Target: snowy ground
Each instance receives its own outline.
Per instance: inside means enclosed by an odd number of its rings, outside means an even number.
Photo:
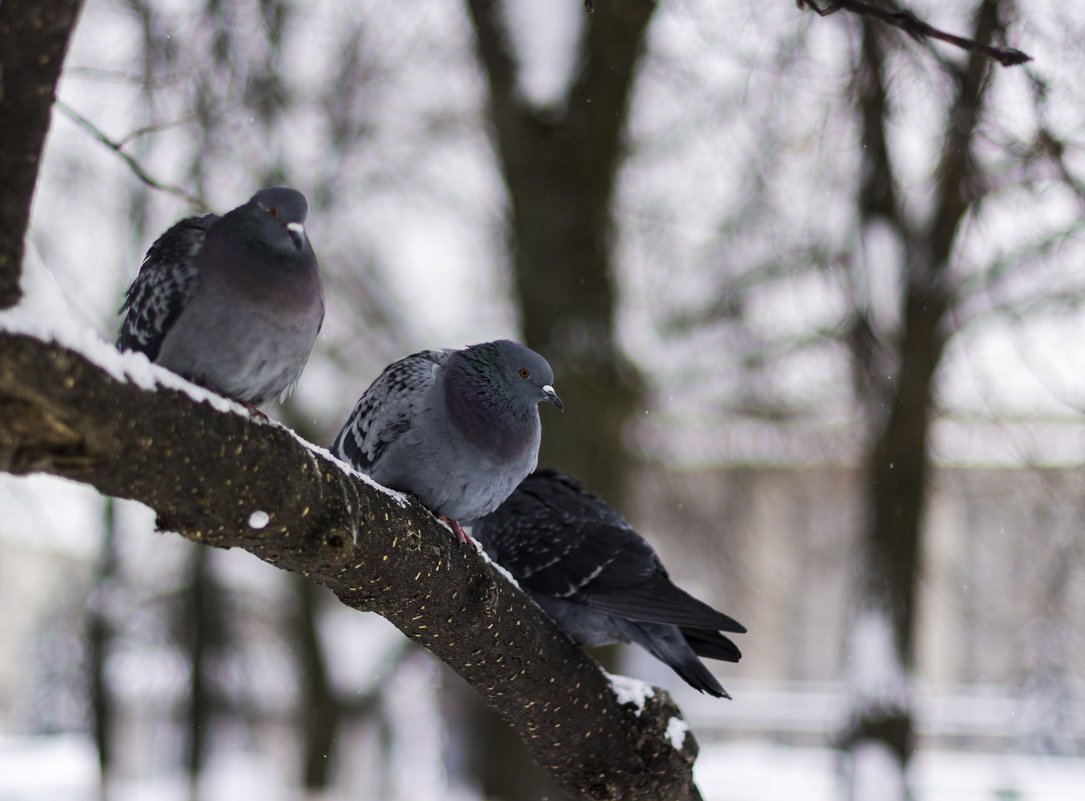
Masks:
[[[942,751],[921,752],[912,766],[916,801],[1079,801],[1085,797],[1085,759],[1008,754],[985,754]],[[829,801],[841,798],[837,754],[829,749],[790,747],[757,740],[704,744],[696,768],[696,779],[706,801]],[[90,740],[77,735],[0,739],[0,801],[97,801],[96,759]],[[210,765],[203,788],[203,801],[233,801],[238,798],[259,798],[272,801],[299,797],[298,793],[287,787],[274,763],[257,753],[219,753]],[[188,786],[183,776],[162,776],[155,779],[119,782],[111,789],[115,801],[182,801],[188,798]],[[449,790],[435,783],[427,799],[418,785],[411,788],[411,801],[450,801]],[[456,801],[472,801],[461,790]]]

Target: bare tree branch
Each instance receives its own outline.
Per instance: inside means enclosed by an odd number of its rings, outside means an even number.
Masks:
[[[941,30],[921,20],[908,10],[899,8],[895,10],[877,6],[863,0],[833,0],[820,7],[816,0],[795,0],[800,9],[808,7],[822,17],[844,10],[860,15],[871,17],[901,30],[916,39],[929,38],[936,39],[953,45],[967,51],[979,53],[997,61],[1003,66],[1019,65],[1031,61],[1032,57],[1017,49],[995,47],[991,45]]]
[[[525,740],[535,757],[573,799],[700,799],[691,777],[697,743],[687,735],[679,752],[667,738],[668,722],[681,714],[664,691],[657,691],[638,715],[630,705],[620,706],[599,666],[563,635],[525,595],[500,576],[476,550],[460,548],[450,534],[417,502],[400,502],[347,471],[324,451],[307,446],[285,427],[215,410],[180,391],[159,386],[149,390],[117,379],[77,351],[25,335],[0,330],[0,469],[18,475],[42,471],[89,484],[105,494],[140,501],[156,511],[160,526],[199,543],[224,548],[241,547],[273,565],[317,580],[354,609],[378,612],[455,669]],[[259,510],[268,514],[267,524],[251,515]]]
[[[118,154],[141,182],[150,187],[180,197],[200,211],[210,211],[210,207],[200,198],[190,193],[177,185],[167,184],[152,177],[135,158],[123,149],[128,142],[143,135],[169,127],[168,123],[143,127],[129,134],[120,140],[115,140],[110,137],[91,121],[59,99],[54,102],[58,110],[108,148]]]

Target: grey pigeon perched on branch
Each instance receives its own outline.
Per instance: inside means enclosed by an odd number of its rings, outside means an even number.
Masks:
[[[431,350],[415,353],[388,366],[359,399],[331,448],[337,455],[384,486],[415,494],[423,505],[450,524],[461,542],[469,541],[459,522],[473,520],[493,511],[536,466],[541,437],[538,402],[545,401],[564,408],[553,387],[553,372],[543,357],[524,346],[505,339],[471,346],[462,350]]]
[[[637,643],[674,670],[692,687],[715,697],[730,697],[698,656],[733,662],[740,661],[741,651],[721,631],[742,633],[745,627],[675,586],[654,550],[631,526],[599,497],[584,489],[575,479],[553,470],[540,470],[527,477],[495,512],[474,523],[472,532],[495,561],[507,569],[526,592],[576,643],[594,646],[618,642]]]
[[[200,385],[255,408],[280,395],[298,379],[309,356],[324,318],[324,294],[314,254],[303,226],[309,208],[303,195],[293,189],[277,187],[260,190],[245,204],[221,216],[213,214],[183,219],[167,230],[152,245],[124,300],[118,346],[123,350],[137,350],[147,355],[149,359]]]

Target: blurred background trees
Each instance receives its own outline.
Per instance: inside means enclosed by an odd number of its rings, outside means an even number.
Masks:
[[[357,396],[385,364],[419,348],[457,346],[502,336],[519,337],[551,359],[568,412],[546,417],[542,462],[578,474],[656,542],[677,581],[749,625],[742,665],[721,668],[752,682],[728,704],[683,694],[664,673],[650,676],[678,694],[701,742],[765,732],[794,743],[802,727],[764,723],[775,697],[801,698],[812,680],[847,686],[847,709],[815,720],[816,742],[842,748],[853,798],[872,797],[862,781],[904,781],[903,767],[928,736],[916,701],[927,686],[1011,687],[1033,705],[1028,729],[1005,735],[1015,748],[1080,753],[1085,726],[1062,710],[1080,695],[1082,597],[1073,580],[1081,570],[1082,367],[1078,351],[1083,293],[1080,75],[1085,16],[1074,2],[915,3],[910,10],[940,28],[1033,54],[1035,63],[1013,68],[843,12],[821,19],[790,4],[598,0],[590,17],[578,1],[293,3],[285,0],[89,1],[67,64],[29,241],[78,316],[112,339],[120,297],[154,235],[201,203],[220,211],[279,181],[304,190],[330,302],[324,332],[298,390],[274,413],[313,442],[328,444]],[[93,730],[104,771],[117,777],[188,774],[192,797],[215,792],[219,754],[268,753],[285,781],[313,790],[416,799],[438,784],[447,797],[550,798],[489,723],[474,725],[455,680],[382,624],[331,606],[320,591],[232,554],[206,553],[155,535],[143,510],[81,499],[65,525],[102,542],[100,555],[65,568],[82,577],[51,608],[86,602],[86,633],[49,625],[36,640],[38,699],[75,697],[77,704],[28,704],[9,717],[28,731]],[[4,504],[35,504],[43,489],[5,480]],[[211,597],[226,598],[227,620],[200,615]],[[740,797],[702,779],[705,798]],[[45,528],[29,511],[6,525]],[[776,679],[779,695],[764,695],[755,680]],[[268,619],[247,596],[271,600]]]

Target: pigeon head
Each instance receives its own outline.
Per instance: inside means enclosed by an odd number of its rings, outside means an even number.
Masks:
[[[307,217],[308,207],[305,197],[298,191],[285,187],[275,187],[259,190],[246,205],[250,214],[257,222],[260,239],[272,245],[275,249],[301,254],[309,249],[304,223]]]
[[[553,388],[554,374],[548,362],[536,352],[520,344],[507,340],[499,340],[468,347],[463,353],[467,364],[471,366],[477,375],[492,385],[497,396],[521,408],[534,408],[539,402],[546,401],[563,410],[563,404]]]

